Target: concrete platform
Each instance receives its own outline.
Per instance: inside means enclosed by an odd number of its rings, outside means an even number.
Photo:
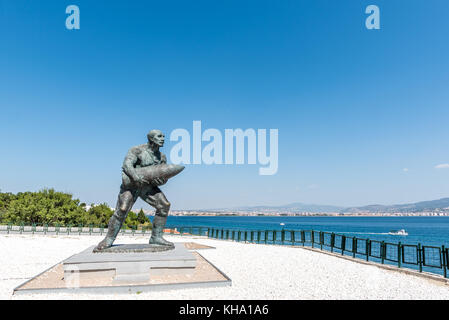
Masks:
[[[137,293],[151,291],[160,291],[190,288],[203,288],[229,286],[233,285],[231,279],[197,252],[192,252],[197,262],[196,266],[192,274],[176,274],[154,275],[147,281],[137,283],[133,282],[121,282],[113,281],[113,276],[111,272],[109,276],[80,277],[77,281],[70,282],[64,281],[64,273],[63,262],[59,263],[36,276],[20,285],[14,289],[14,294],[34,294],[38,293],[47,294],[63,292],[92,293],[108,294],[115,293]]]
[[[197,262],[195,256],[185,248],[184,243],[175,243],[174,249],[160,252],[152,252],[155,247],[147,244],[117,245],[101,252],[93,252],[94,246],[90,247],[78,254],[76,254],[63,261],[64,277],[65,281],[69,283],[76,282],[83,278],[87,279],[102,278],[108,278],[112,277],[114,282],[127,282],[136,283],[148,281],[152,276],[159,275],[192,274]]]

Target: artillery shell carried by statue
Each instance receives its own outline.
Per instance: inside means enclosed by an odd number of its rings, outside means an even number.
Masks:
[[[135,168],[137,174],[145,180],[149,182],[155,179],[169,179],[173,177],[183,171],[185,167],[180,165],[172,164],[156,164],[158,165],[153,165],[145,167]],[[125,174],[123,176],[123,183],[125,187],[129,186],[133,183],[131,179]]]

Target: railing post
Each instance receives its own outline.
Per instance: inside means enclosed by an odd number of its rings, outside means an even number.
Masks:
[[[352,246],[353,258],[355,258],[357,250],[357,238],[355,237],[353,237],[352,242]]]
[[[417,254],[418,252],[418,258],[419,272],[422,272],[422,264],[423,266],[422,251],[421,245],[422,244],[418,243]]]
[[[383,242],[382,240],[380,249],[381,257],[381,263],[384,264],[385,257],[386,255],[386,246],[384,240]]]
[[[261,239],[261,232],[262,231],[258,230],[257,235],[257,240],[258,238],[257,242],[260,243]]]
[[[335,244],[335,233],[331,233],[331,252],[333,252]]]
[[[447,277],[447,262],[446,258],[447,260],[445,247],[446,246],[442,245],[442,249],[441,252],[442,256],[442,260],[443,274],[446,279]]]
[[[320,249],[321,251],[323,247],[324,238],[324,234],[321,230],[319,233]]]
[[[366,242],[366,261],[369,261],[369,256],[371,252],[371,243],[369,239],[367,239]]]
[[[445,251],[446,251],[445,257],[446,255],[446,271],[449,267],[449,251],[447,247]],[[447,275],[446,273],[446,277],[447,279]]]
[[[302,246],[305,246],[305,231],[303,230],[301,230],[301,238]]]
[[[295,240],[295,232],[293,229],[291,232],[291,242],[293,247],[295,243],[296,238]]]
[[[281,244],[284,245],[285,239],[285,231],[286,230],[282,229],[281,234]]]
[[[314,248],[314,232],[315,231],[311,230],[311,238],[312,248]]]
[[[341,254],[344,255],[344,253],[346,245],[346,236],[344,235],[340,236],[342,237],[341,242],[341,250],[342,250]]]
[[[276,236],[276,232],[277,231],[273,230],[273,239],[272,240],[274,245],[276,243],[277,235]]]
[[[398,258],[398,268],[401,268],[401,252],[402,254],[401,247],[401,242],[398,242],[397,254]]]
[[[268,230],[265,230],[265,236],[264,241],[266,245],[268,242]]]

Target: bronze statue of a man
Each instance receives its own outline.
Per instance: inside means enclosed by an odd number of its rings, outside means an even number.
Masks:
[[[173,243],[167,241],[162,237],[170,207],[170,203],[158,186],[165,184],[168,180],[165,178],[156,178],[151,181],[147,181],[143,175],[139,173],[139,168],[163,164],[167,162],[165,155],[158,150],[164,145],[165,137],[163,133],[159,130],[151,130],[147,136],[149,143],[133,147],[128,152],[123,163],[122,182],[115,211],[108,224],[108,231],[106,237],[97,246],[93,251],[100,251],[106,248],[111,247],[128,213],[131,209],[133,205],[139,197],[156,209],[151,237],[149,241],[150,244],[168,246],[173,246]]]

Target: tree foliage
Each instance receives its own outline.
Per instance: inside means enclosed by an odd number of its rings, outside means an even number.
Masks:
[[[66,193],[58,192],[53,189],[45,189],[37,192],[23,192],[15,194],[9,193],[0,193],[0,223],[7,223],[18,224],[23,223],[27,224],[70,225],[87,225],[106,226],[114,211],[105,203],[97,205],[92,205],[86,211],[86,204],[81,202],[77,199],[73,199],[73,195]],[[137,227],[140,225],[147,227],[151,227],[151,223],[141,210],[138,215],[131,211],[125,221],[124,225],[128,227]]]
[[[149,218],[146,216],[142,209],[141,208],[137,216],[137,220],[140,224],[144,224],[150,222]]]
[[[105,203],[102,204],[98,205],[91,205],[90,209],[87,212],[87,214],[86,221],[81,222],[84,224],[103,225],[107,224],[109,220],[113,213],[113,210]]]
[[[152,226],[151,223],[150,219],[145,215],[142,209],[141,209],[138,214],[137,214],[132,211],[129,212],[127,217],[124,223],[127,227],[131,228],[135,228],[139,226],[140,225],[147,228]]]

